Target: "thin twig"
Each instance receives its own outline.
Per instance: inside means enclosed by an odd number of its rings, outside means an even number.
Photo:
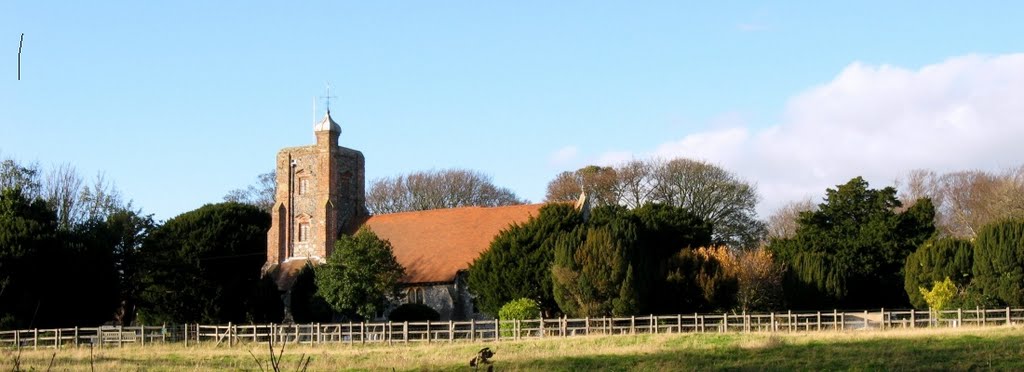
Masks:
[[[51,356],[51,359],[47,368],[46,371],[49,372],[52,368],[54,364],[55,358],[57,352],[55,350]]]
[[[303,363],[303,360],[306,358],[305,353],[303,353],[297,363],[296,370],[298,372]]]
[[[268,344],[270,359],[270,367],[274,369],[273,370],[277,371],[278,370],[277,363],[275,359],[275,352],[273,348],[273,336],[270,336],[272,337],[268,340]]]
[[[275,372],[279,372],[280,370],[280,364],[282,360],[283,354],[285,350],[287,343],[287,338],[285,338],[282,343],[281,346],[277,359],[277,363],[275,366]]]
[[[249,350],[250,355],[251,355],[256,362],[259,367],[261,371],[266,371],[262,364],[262,362],[256,357],[252,351],[253,350]]]
[[[309,364],[310,364],[312,357],[310,356],[305,358],[307,359],[306,360],[302,367],[301,371],[304,372],[307,370]]]

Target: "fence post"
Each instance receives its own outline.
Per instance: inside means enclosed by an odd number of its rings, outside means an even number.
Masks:
[[[499,319],[494,319],[494,330],[495,340],[496,342],[501,340],[500,336],[501,328],[501,323]]]
[[[723,320],[721,325],[719,328],[719,334],[728,330],[728,315],[727,313],[723,313]]]
[[[791,333],[793,330],[793,324],[791,310],[787,310],[787,321],[788,329]]]
[[[681,314],[677,314],[677,333],[682,333],[682,319]]]
[[[521,320],[517,319],[516,318],[513,322],[513,340],[517,340],[520,338],[521,324]]]
[[[585,331],[585,335],[589,335],[590,331],[589,316],[588,316],[586,317],[585,318],[585,325],[584,329]]]
[[[1007,307],[1006,310],[1006,324],[1007,326],[1011,325],[1012,321],[1011,320],[1011,311],[1010,307]]]
[[[316,332],[316,344],[318,344],[322,343],[321,323],[317,322],[316,324],[315,322]]]
[[[981,326],[985,326],[987,322],[987,311],[985,310],[980,310],[980,306],[978,311],[980,312],[981,316]]]
[[[61,330],[62,329],[58,328],[56,330],[56,334],[54,343],[54,347],[55,349],[59,349],[61,345]]]
[[[544,319],[542,314],[539,320],[539,337],[543,339],[545,331],[544,326]]]
[[[563,314],[563,318],[561,318],[560,323],[560,332],[562,337],[567,337],[568,330],[567,325],[567,316]]]
[[[741,313],[741,318],[743,322],[742,328],[744,333],[745,332],[749,332],[750,330],[749,318],[744,309]]]
[[[885,311],[883,306],[880,311],[881,322],[880,327],[881,330],[885,330],[885,329],[889,328],[888,319],[888,318]]]
[[[454,341],[454,325],[453,321],[449,320],[449,341],[452,342]]]
[[[845,330],[845,312],[840,314],[841,327],[840,328],[841,330]]]
[[[911,328],[915,328],[916,326],[916,313],[915,309],[911,309],[910,312],[910,316]]]
[[[145,346],[145,325],[143,325],[140,327],[141,337],[141,345],[144,346]]]
[[[962,308],[959,308],[958,306],[957,313],[957,322],[955,327],[960,327],[960,326],[962,323]]]
[[[630,323],[630,334],[635,334],[635,316],[631,316]]]
[[[76,326],[74,328],[74,346],[78,347],[79,345],[79,328],[80,327]]]
[[[35,328],[33,330],[33,349],[36,349],[38,344],[38,330],[39,329]]]

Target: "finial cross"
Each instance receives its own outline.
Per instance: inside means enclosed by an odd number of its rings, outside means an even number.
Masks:
[[[330,112],[330,99],[333,98],[337,98],[334,96],[330,95],[331,86],[329,82],[326,85],[326,95],[324,96],[320,96],[320,98],[324,99],[325,103],[325,106],[328,113]]]

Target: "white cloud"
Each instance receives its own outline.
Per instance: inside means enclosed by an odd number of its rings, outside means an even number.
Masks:
[[[886,65],[874,66],[856,62],[846,67],[831,81],[798,94],[788,101],[781,123],[757,130],[740,124],[691,134],[659,146],[643,156],[682,156],[707,160],[721,165],[756,183],[764,199],[759,209],[763,215],[791,200],[823,196],[824,190],[860,175],[877,187],[889,185],[912,169],[925,168],[941,171],[965,169],[999,170],[1024,163],[1024,150],[1019,149],[1024,137],[1024,53],[996,56],[963,56],[915,69]]]
[[[566,146],[554,152],[550,157],[550,163],[553,165],[559,166],[568,164],[574,160],[577,156],[579,152],[578,147],[573,145],[569,145],[571,146]]]

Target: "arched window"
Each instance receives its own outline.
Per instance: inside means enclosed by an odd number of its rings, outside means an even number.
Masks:
[[[407,303],[414,304],[424,304],[425,300],[424,288],[411,288],[406,291],[407,299]]]

